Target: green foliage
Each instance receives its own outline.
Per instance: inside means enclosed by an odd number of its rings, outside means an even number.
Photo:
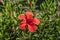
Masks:
[[[33,4],[31,8],[29,4],[30,0],[28,0],[23,3],[24,0],[9,0],[11,1],[7,0],[3,0],[2,4],[3,4],[0,8],[1,9],[2,9],[2,12],[0,14],[0,40],[60,40],[60,15],[58,11],[57,10],[57,1],[55,0],[47,0],[43,1],[40,5],[40,8],[38,8],[42,10],[36,10],[36,4],[37,0],[32,0],[32,4]],[[19,24],[20,22],[17,17],[18,17],[19,14],[24,13],[26,12],[24,11],[28,11],[26,10],[32,11],[36,17],[40,19],[41,20],[41,24],[39,25],[37,25],[37,29],[36,32],[32,33],[27,30],[25,31],[19,29]],[[12,12],[12,17],[11,19],[10,12]],[[2,7],[3,8],[1,8],[1,7]],[[26,8],[25,9],[25,7],[26,7]]]

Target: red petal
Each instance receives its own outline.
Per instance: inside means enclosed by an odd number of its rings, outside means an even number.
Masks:
[[[26,28],[26,22],[21,22],[19,26],[20,29],[25,30]]]
[[[0,4],[2,1],[4,0],[0,0]]]
[[[25,19],[25,15],[24,14],[20,14],[18,17],[18,19],[23,20]]]
[[[40,25],[40,21],[36,18],[35,19],[34,17],[33,22],[38,25],[39,23]]]
[[[26,14],[27,18],[29,19],[33,17],[34,16],[32,12],[27,11]]]
[[[35,32],[37,28],[36,29],[36,25],[28,25],[28,28],[30,32]]]

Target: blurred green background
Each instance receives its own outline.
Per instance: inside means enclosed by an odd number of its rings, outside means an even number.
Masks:
[[[30,8],[30,0],[2,0],[2,3],[0,0],[0,40],[60,40],[60,0],[32,0],[32,5]],[[27,30],[28,31],[24,31],[20,30],[18,26],[20,22],[21,21],[17,19],[19,18],[17,18],[19,14],[24,13],[28,10],[31,11],[32,11],[36,17],[40,19],[41,20],[41,24],[37,26],[38,29],[33,33],[32,33]],[[12,16],[11,17],[11,15],[12,15]]]

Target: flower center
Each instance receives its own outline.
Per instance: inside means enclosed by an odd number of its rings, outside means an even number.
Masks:
[[[32,22],[32,20],[30,19],[26,19],[26,23],[28,24],[31,24]]]

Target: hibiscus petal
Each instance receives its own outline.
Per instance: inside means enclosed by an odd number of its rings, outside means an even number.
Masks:
[[[36,29],[36,25],[28,25],[28,28],[30,32],[35,32],[37,28]]]
[[[38,25],[39,23],[40,25],[40,20],[39,20],[35,17],[33,20],[34,23]]]
[[[32,12],[27,11],[26,14],[27,18],[29,19],[33,17],[34,16]]]
[[[19,24],[19,28],[23,30],[27,29],[26,28],[26,22],[22,22]]]
[[[20,14],[18,17],[18,19],[23,20],[25,19],[25,15],[24,14]]]

